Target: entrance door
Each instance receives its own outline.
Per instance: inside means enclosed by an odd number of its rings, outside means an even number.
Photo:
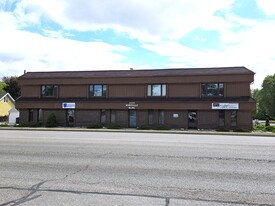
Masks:
[[[188,111],[188,128],[193,129],[197,129],[197,111]]]
[[[67,122],[67,126],[72,127],[74,126],[75,118],[75,111],[73,110],[67,110],[66,117]]]
[[[137,126],[137,114],[136,110],[129,110],[129,127],[132,128],[136,128]]]

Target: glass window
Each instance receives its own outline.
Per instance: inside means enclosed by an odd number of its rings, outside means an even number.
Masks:
[[[34,110],[33,109],[29,109],[28,121],[31,122],[33,122],[34,118]]]
[[[205,83],[201,84],[201,87],[202,97],[223,97],[224,95],[224,84],[222,83]]]
[[[153,125],[154,123],[154,111],[152,110],[148,110],[148,125]]]
[[[106,122],[106,110],[101,110],[100,113],[100,122],[101,124],[105,124]]]
[[[225,111],[223,110],[219,110],[219,127],[224,127],[225,125]]]
[[[90,85],[89,91],[89,95],[93,97],[106,97],[107,86],[105,85]]]
[[[237,111],[236,110],[232,110],[230,115],[231,121],[231,127],[237,127]]]
[[[159,111],[159,125],[164,125],[164,111]]]
[[[111,124],[117,123],[116,122],[116,111],[115,110],[111,110],[111,116],[110,114],[111,118]]]
[[[5,96],[4,98],[4,102],[6,102],[7,104],[8,100],[8,96]]]
[[[153,85],[148,85],[148,89],[147,87],[148,92],[147,95],[150,96],[166,96],[166,84],[151,84]]]
[[[57,97],[58,90],[58,86],[56,85],[42,85],[41,89],[42,97]]]

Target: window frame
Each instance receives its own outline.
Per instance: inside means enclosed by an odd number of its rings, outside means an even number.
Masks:
[[[217,98],[218,97],[222,98],[225,97],[224,90],[224,85],[226,85],[222,82],[208,82],[204,83],[201,83],[201,97],[205,98],[209,98],[213,97]],[[218,94],[211,95],[209,94],[213,94],[208,91],[210,90],[216,90],[212,88],[210,88],[210,85],[217,85],[216,91],[213,93],[217,93]]]
[[[41,85],[41,97],[50,98],[57,98],[58,96],[58,92],[59,86],[57,85],[51,84],[47,85],[49,84],[45,85]],[[50,90],[46,88],[48,87],[52,87],[52,94],[48,95],[50,94],[46,94],[50,92],[47,90]],[[43,89],[44,88],[46,89]]]
[[[150,97],[166,97],[167,93],[167,85],[165,84],[148,84],[147,87],[147,96]],[[160,91],[159,90],[160,94],[159,95],[155,95],[154,92],[154,87],[156,90],[156,86],[158,86]]]
[[[107,97],[107,85],[105,84],[90,84],[89,87],[89,97],[98,98],[103,97]],[[99,94],[98,91],[95,91],[99,89],[94,89],[97,87],[101,87],[100,90],[100,95],[96,95],[94,94]]]

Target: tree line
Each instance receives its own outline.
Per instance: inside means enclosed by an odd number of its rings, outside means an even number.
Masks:
[[[255,113],[254,116],[255,119],[270,119],[270,118],[274,119],[275,117],[275,74],[273,75],[266,76],[262,84],[262,88],[260,89],[258,89],[252,90],[251,95],[256,101],[257,103],[257,108]]]
[[[18,84],[18,77],[16,76],[12,76],[10,77],[6,76],[4,77],[3,77],[0,83],[0,93],[9,93],[13,98],[15,101],[19,96],[20,98],[21,91],[20,93],[20,88]]]

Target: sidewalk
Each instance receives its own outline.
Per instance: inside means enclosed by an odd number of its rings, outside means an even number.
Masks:
[[[266,136],[275,137],[275,133],[269,132],[260,131],[244,132],[235,132],[231,131],[227,132],[221,132],[213,130],[143,130],[127,128],[123,129],[108,129],[104,128],[100,129],[89,129],[85,128],[69,127],[56,127],[52,128],[40,127],[18,127],[8,126],[6,127],[0,127],[0,130],[19,130],[40,131],[61,131],[82,132],[111,132],[132,133],[155,133],[176,134],[190,134],[211,135],[222,135],[253,136]]]

